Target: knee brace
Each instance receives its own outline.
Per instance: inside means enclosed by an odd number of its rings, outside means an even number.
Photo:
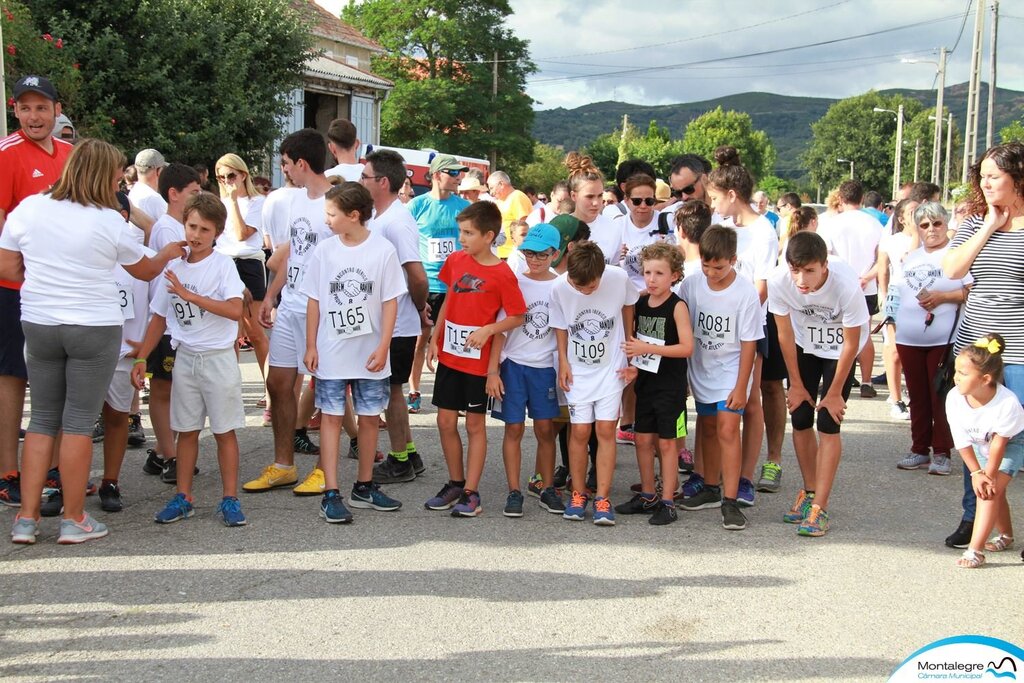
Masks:
[[[793,429],[799,431],[809,429],[814,426],[814,409],[811,404],[805,401],[791,414],[791,420]]]
[[[817,428],[819,433],[824,434],[835,435],[840,433],[840,424],[834,420],[830,413],[826,410],[822,409],[818,411],[817,422]]]

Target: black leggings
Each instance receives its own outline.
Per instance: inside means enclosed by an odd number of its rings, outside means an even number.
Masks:
[[[801,347],[797,345],[797,359],[801,381],[808,393],[819,400],[827,394],[834,381],[838,361],[833,359],[824,359],[804,352]],[[815,423],[814,409],[809,403],[805,402],[792,413],[791,418],[794,430],[810,429]],[[826,410],[817,410],[817,427],[819,432],[825,434],[840,434],[840,426]],[[851,390],[851,380],[855,367],[855,363],[843,383],[842,394],[844,401],[848,400]]]

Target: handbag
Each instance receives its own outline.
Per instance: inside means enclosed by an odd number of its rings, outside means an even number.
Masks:
[[[944,404],[947,395],[954,385],[955,361],[956,355],[952,341],[957,329],[962,306],[957,307],[956,315],[947,343],[947,350],[937,366],[933,381],[933,389]]]

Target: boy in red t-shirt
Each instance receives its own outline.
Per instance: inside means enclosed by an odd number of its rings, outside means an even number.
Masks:
[[[438,278],[448,286],[448,294],[439,312],[428,355],[429,362],[438,361],[432,402],[438,409],[437,426],[450,478],[437,495],[426,502],[427,509],[444,510],[451,508],[454,517],[475,517],[482,512],[478,488],[485,461],[487,445],[485,414],[488,397],[501,398],[501,387],[498,368],[503,334],[523,324],[526,306],[515,275],[490,249],[501,229],[502,221],[500,210],[492,202],[478,202],[464,209],[457,217],[461,250],[452,253],[441,268]],[[458,430],[458,412],[465,410],[468,439],[468,454],[465,469],[463,463],[463,447]],[[498,313],[503,309],[507,317],[497,323]]]

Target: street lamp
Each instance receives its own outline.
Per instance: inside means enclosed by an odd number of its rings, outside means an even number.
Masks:
[[[850,163],[850,179],[853,180],[854,178],[854,161],[841,158],[838,158],[837,161],[839,163]]]
[[[937,84],[936,105],[935,124],[933,146],[932,175],[931,182],[938,184],[939,176],[939,159],[941,147],[943,102],[947,51],[943,46],[939,51],[939,61],[911,59],[902,59],[902,63],[929,63],[937,66]]]
[[[878,107],[873,108],[873,112],[882,112],[893,113],[896,117],[897,124],[896,141],[896,148],[894,166],[894,171],[892,197],[895,198],[899,192],[902,153],[903,123],[904,119],[903,115],[904,107],[900,104],[897,111]]]

